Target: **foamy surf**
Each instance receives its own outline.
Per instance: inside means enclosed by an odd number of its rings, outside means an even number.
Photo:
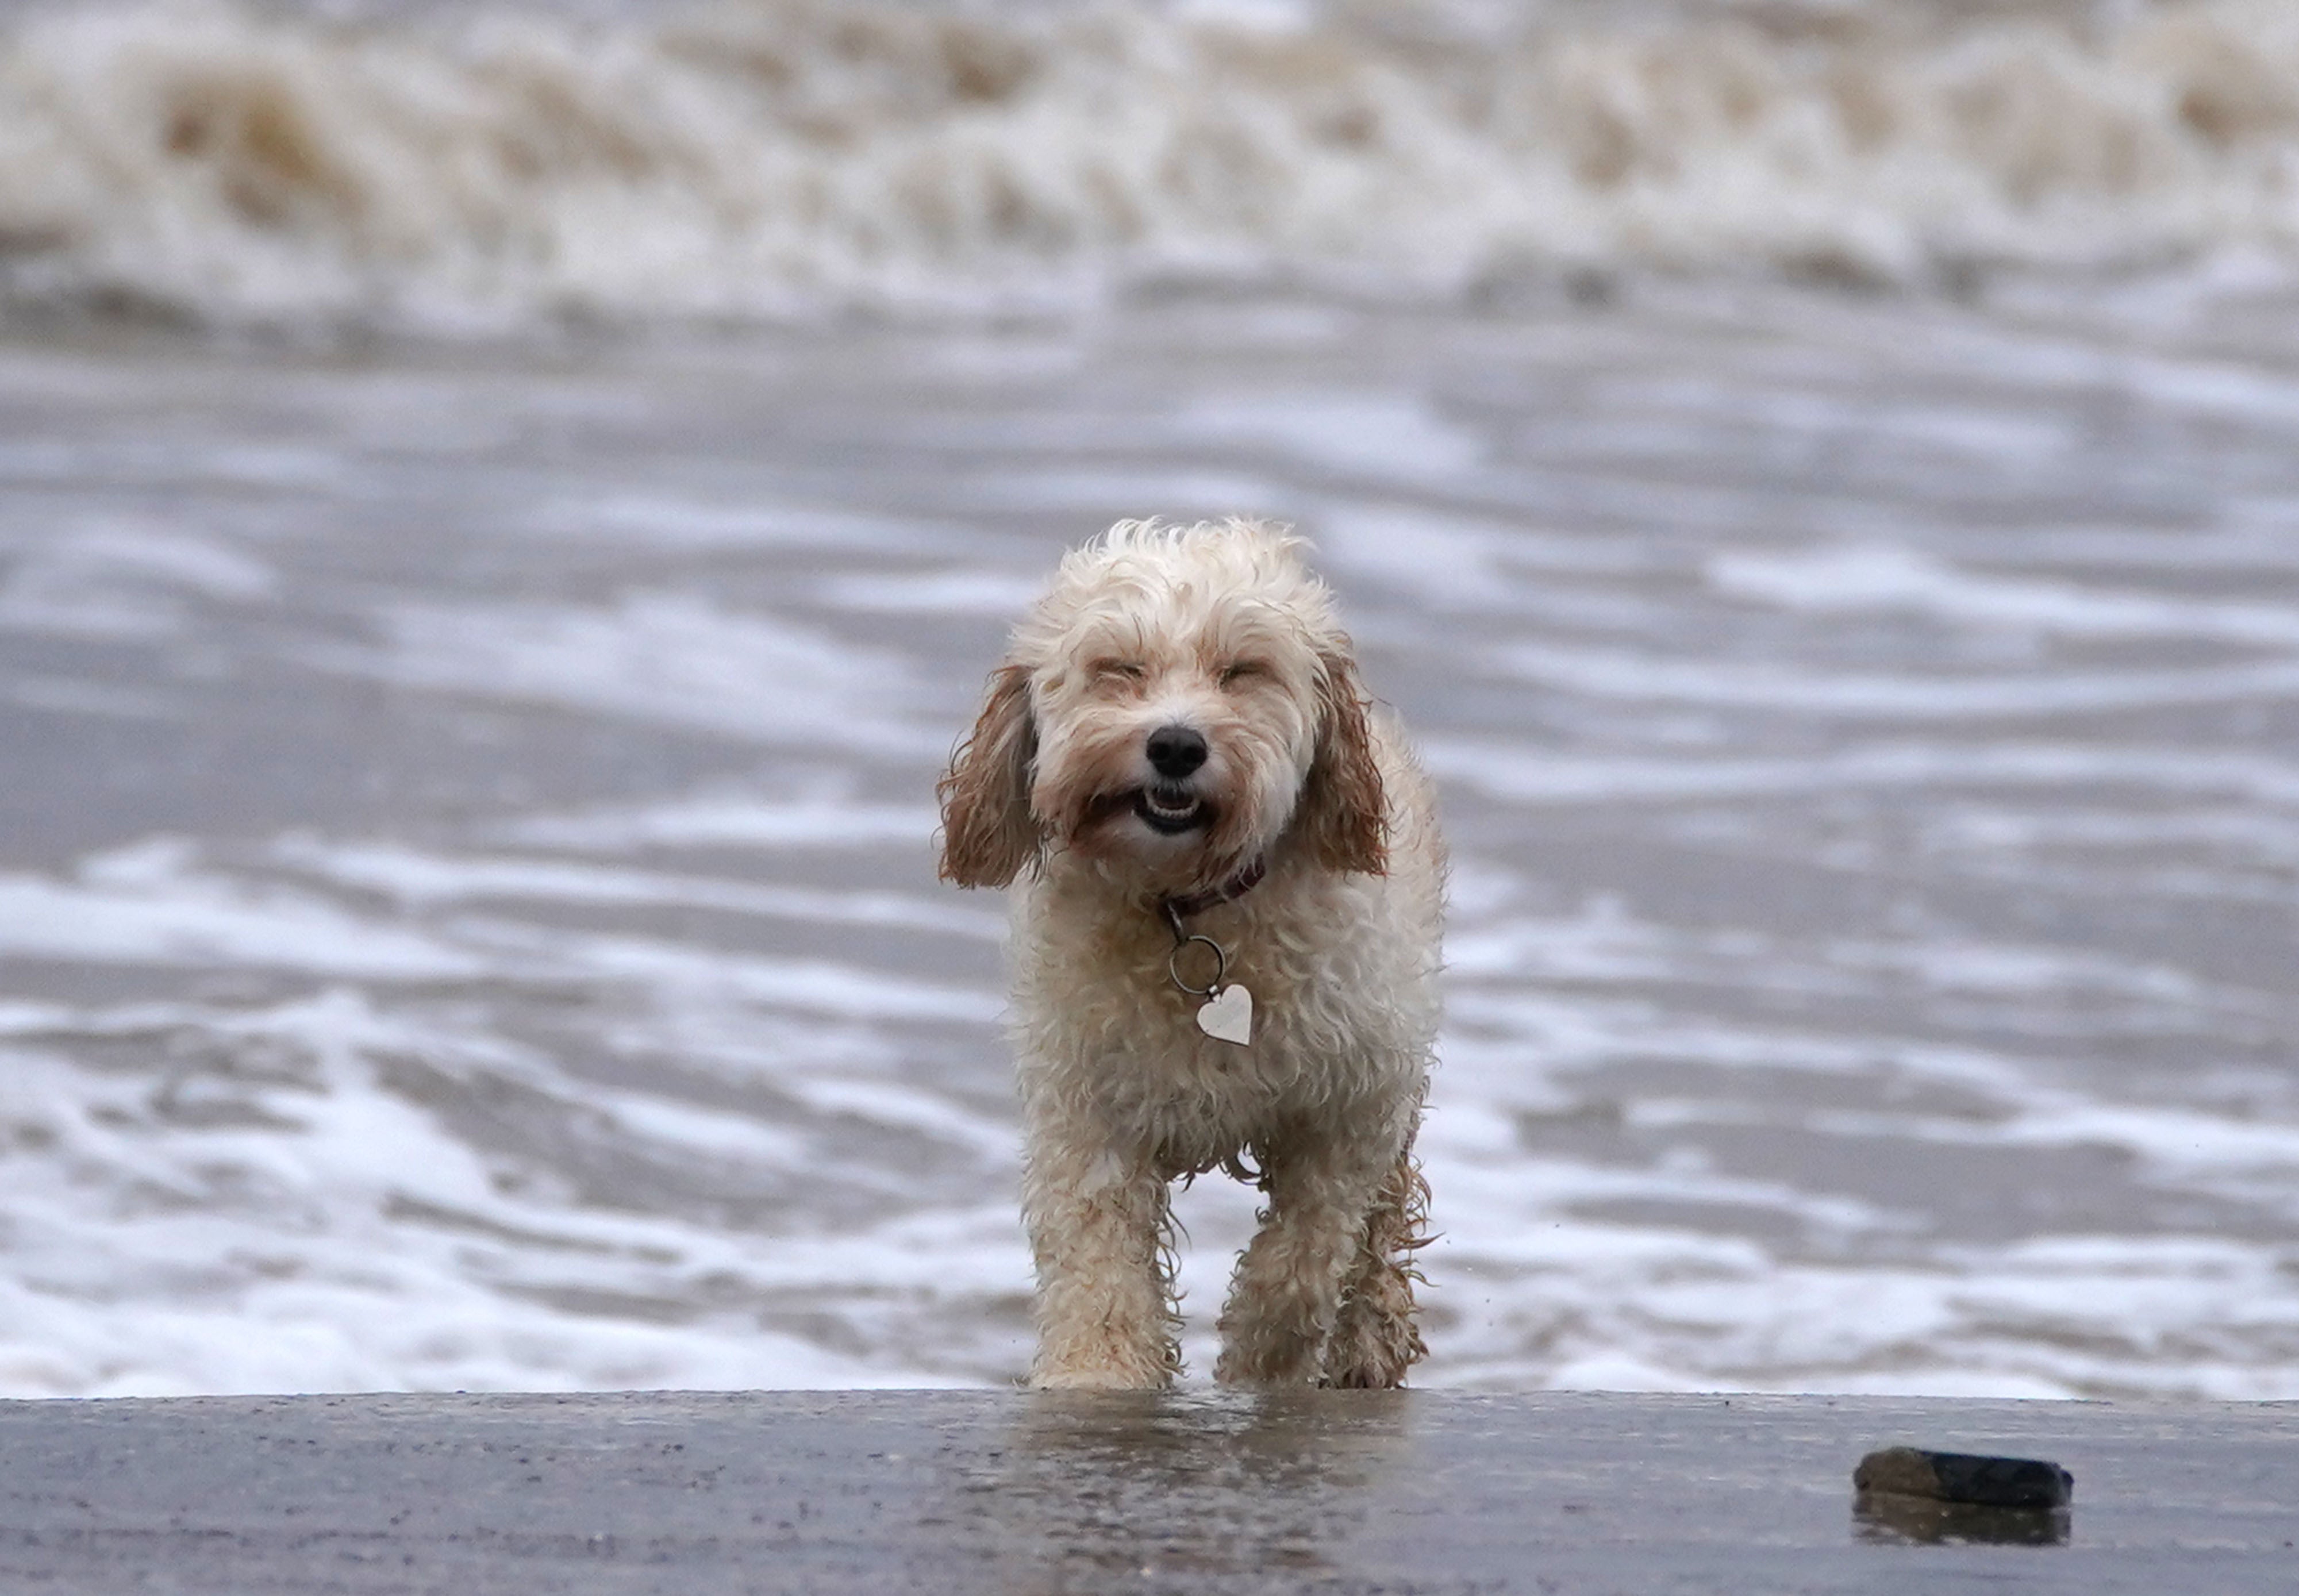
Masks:
[[[1969,285],[2002,270],[2116,274],[2239,256],[2282,276],[2299,253],[2299,13],[2276,0],[2120,8],[2038,6],[1992,21],[1930,29],[1900,7],[1767,12],[1764,26],[1709,7],[1614,23],[1540,7],[1382,8],[1069,5],[943,10],[846,0],[755,0],[608,20],[509,6],[333,17],[216,1],[35,11],[0,29],[0,294],[15,314],[121,309],[198,323],[498,332],[569,323],[793,320],[856,311],[1070,314],[1150,283],[1266,284],[1443,300],[1645,271],[1788,273],[1920,287]]]

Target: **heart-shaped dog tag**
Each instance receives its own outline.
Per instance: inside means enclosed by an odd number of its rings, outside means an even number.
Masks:
[[[1200,1029],[1210,1037],[1241,1046],[1250,1045],[1253,1009],[1250,993],[1241,985],[1231,985],[1216,990],[1195,1015]]]

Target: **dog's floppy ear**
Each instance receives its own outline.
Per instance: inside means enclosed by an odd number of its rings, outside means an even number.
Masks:
[[[1029,706],[1029,674],[1022,666],[1005,665],[992,674],[988,698],[970,735],[955,751],[950,768],[936,786],[943,821],[940,877],[966,887],[1007,885],[1038,856],[1042,836],[1030,810],[1030,788],[1036,739]]]
[[[1294,823],[1319,864],[1333,870],[1380,875],[1387,871],[1387,800],[1373,750],[1367,702],[1353,661],[1344,652],[1321,652],[1317,693],[1319,721],[1316,743]]]

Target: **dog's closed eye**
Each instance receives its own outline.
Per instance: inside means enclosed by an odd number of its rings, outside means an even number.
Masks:
[[[1265,662],[1256,660],[1246,660],[1233,662],[1223,669],[1219,675],[1219,684],[1226,688],[1260,677],[1266,677],[1270,673],[1270,669]]]

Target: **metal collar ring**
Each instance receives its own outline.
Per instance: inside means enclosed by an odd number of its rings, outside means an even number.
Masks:
[[[1169,958],[1169,975],[1174,985],[1183,992],[1192,996],[1209,997],[1222,989],[1226,968],[1226,953],[1220,944],[1208,935],[1191,934],[1178,941]],[[1213,981],[1205,987],[1192,986],[1183,978],[1179,970],[1179,960],[1183,952],[1192,943],[1201,943],[1213,951],[1217,962]]]

